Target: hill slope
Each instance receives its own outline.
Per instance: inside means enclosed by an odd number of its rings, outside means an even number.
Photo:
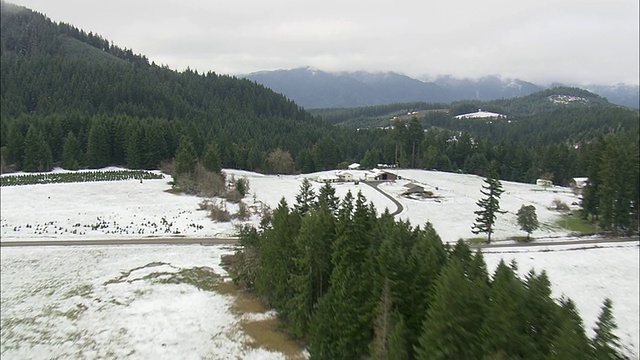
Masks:
[[[202,74],[189,70],[178,72],[152,63],[144,56],[116,46],[98,35],[78,29],[69,24],[53,22],[44,15],[3,1],[0,44],[1,77],[0,112],[2,119],[2,146],[6,147],[6,162],[20,168],[25,155],[24,142],[30,127],[47,141],[53,158],[45,163],[61,163],[66,137],[72,133],[77,140],[84,155],[91,154],[89,140],[92,129],[104,133],[99,138],[107,138],[107,143],[99,149],[104,158],[96,164],[87,156],[79,163],[92,167],[112,164],[154,168],[163,160],[172,157],[182,136],[188,136],[199,156],[207,145],[217,142],[223,166],[262,169],[267,155],[276,148],[287,150],[295,159],[301,149],[309,149],[322,137],[335,131],[331,125],[318,120],[287,98],[251,81],[211,72]],[[141,161],[133,161],[134,152],[140,153]],[[155,144],[159,149],[149,149]],[[127,149],[137,146],[139,150]]]

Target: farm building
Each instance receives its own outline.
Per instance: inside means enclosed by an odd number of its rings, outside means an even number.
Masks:
[[[553,184],[551,180],[545,179],[537,179],[536,181],[536,185],[544,187],[549,187],[553,186]]]
[[[336,174],[339,180],[339,181],[348,182],[354,181],[354,176],[351,172],[341,171],[340,171],[336,173]]]
[[[571,180],[569,184],[575,194],[581,194],[584,190],[584,189],[588,184],[588,178],[586,177],[576,177]]]
[[[399,178],[397,174],[388,171],[377,169],[373,169],[366,174],[366,180],[369,181],[394,181],[398,179]]]

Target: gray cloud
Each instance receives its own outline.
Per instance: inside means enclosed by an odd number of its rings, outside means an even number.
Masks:
[[[414,76],[448,74],[465,77],[476,77],[495,74],[543,83],[554,81],[581,83],[620,83],[639,84],[639,6],[637,0],[584,1],[568,0],[479,1],[461,0],[433,2],[400,0],[392,1],[302,1],[284,0],[250,1],[246,0],[224,1],[133,0],[127,1],[13,0],[17,3],[46,14],[54,20],[68,22],[87,31],[96,32],[118,45],[146,55],[150,60],[178,69],[190,68],[205,71],[236,74],[262,70],[308,66],[330,71],[350,70],[395,71]]]

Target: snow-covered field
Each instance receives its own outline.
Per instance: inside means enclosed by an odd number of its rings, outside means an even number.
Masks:
[[[2,276],[1,307],[2,359],[46,359],[57,358],[80,359],[228,359],[237,358],[260,359],[284,359],[281,355],[245,346],[249,341],[240,328],[240,319],[230,311],[232,297],[212,291],[203,291],[190,284],[161,282],[182,270],[199,268],[222,275],[226,274],[219,265],[221,255],[232,251],[219,246],[145,246],[94,247],[2,248]]]
[[[171,246],[2,248],[2,281],[2,358],[123,358],[130,354],[137,358],[213,358],[278,358],[278,354],[245,348],[246,337],[238,327],[240,320],[229,311],[230,296],[197,289],[193,285],[161,283],[156,276],[206,266],[222,276],[219,258],[229,247]],[[105,239],[184,236],[193,237],[233,237],[237,223],[213,223],[198,206],[202,199],[165,192],[170,186],[167,179],[157,180],[17,186],[1,188],[1,241]],[[639,250],[637,242],[596,247],[510,248],[486,251],[487,263],[492,270],[501,258],[517,260],[523,275],[531,268],[548,270],[553,286],[554,296],[567,295],[576,301],[588,329],[592,328],[604,297],[612,298],[620,337],[638,354],[638,284]],[[477,236],[470,233],[483,179],[477,176],[413,170],[399,170],[403,180],[382,184],[380,188],[400,202],[405,209],[398,217],[419,226],[430,220],[445,242]],[[502,208],[509,212],[498,217],[494,239],[506,242],[509,237],[525,235],[516,224],[515,212],[523,205],[534,205],[542,227],[531,235],[539,241],[551,238],[570,238],[568,233],[556,225],[560,214],[549,209],[556,198],[574,208],[578,198],[565,188],[543,189],[534,185],[503,182]],[[292,207],[303,179],[331,176],[333,172],[293,176],[272,176],[227,169],[226,174],[249,179],[250,191],[244,201],[251,206],[266,204],[274,208],[283,196]],[[367,184],[335,184],[337,195],[360,191],[382,212],[386,208],[394,212],[396,204]],[[401,196],[408,184],[418,184],[435,195],[430,199],[413,199]],[[228,211],[234,213],[238,205],[226,204]],[[312,181],[316,190],[322,184]],[[249,222],[258,222],[255,216]]]

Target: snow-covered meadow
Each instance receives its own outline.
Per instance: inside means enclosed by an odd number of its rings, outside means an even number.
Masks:
[[[124,358],[130,353],[139,358],[214,358],[282,358],[281,354],[246,347],[247,337],[239,328],[240,319],[230,311],[231,296],[202,290],[188,284],[168,284],[157,280],[185,270],[204,268],[224,277],[224,270],[219,266],[221,254],[232,252],[230,247],[185,245],[141,246],[119,246],[19,248],[2,247],[2,347],[2,358]],[[15,186],[1,188],[1,241],[105,239],[163,237],[232,237],[239,222],[213,223],[199,207],[200,198],[169,193],[169,178],[157,180]],[[620,337],[638,355],[639,249],[636,242],[591,246],[499,248],[484,251],[491,271],[503,257],[506,261],[517,260],[522,275],[532,268],[549,272],[555,296],[567,295],[576,301],[588,330],[592,328],[604,297],[612,298]],[[430,221],[446,243],[476,236],[470,233],[483,179],[476,176],[414,170],[398,170],[402,180],[383,184],[378,187],[401,203],[404,209],[397,217],[409,220],[415,226]],[[568,189],[556,187],[545,190],[535,185],[503,182],[502,208],[508,212],[498,217],[494,239],[508,243],[510,237],[526,235],[517,226],[515,212],[523,205],[534,205],[542,227],[531,235],[539,242],[552,238],[572,239],[567,231],[557,226],[560,214],[550,208],[556,199],[574,208],[579,199]],[[244,200],[251,208],[266,205],[274,208],[283,196],[291,207],[304,177],[311,179],[333,176],[333,172],[291,176],[266,175],[236,170],[225,170],[228,176],[247,177],[250,189]],[[337,196],[360,191],[382,212],[386,208],[394,212],[396,204],[372,187],[363,183],[335,183]],[[401,195],[411,183],[434,193],[432,198],[409,198]],[[237,204],[225,204],[230,213],[237,211]],[[311,181],[317,190],[322,184]],[[248,222],[257,223],[255,215]]]

